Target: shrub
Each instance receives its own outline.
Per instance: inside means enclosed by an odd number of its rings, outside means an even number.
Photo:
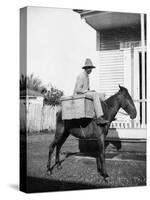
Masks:
[[[60,101],[61,96],[63,96],[63,91],[57,89],[52,86],[50,90],[45,93],[44,98],[44,104],[49,105],[55,106],[56,105],[60,105],[61,102]]]

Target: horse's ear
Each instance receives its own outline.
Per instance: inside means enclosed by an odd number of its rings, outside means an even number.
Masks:
[[[119,87],[121,91],[123,88],[119,83]]]

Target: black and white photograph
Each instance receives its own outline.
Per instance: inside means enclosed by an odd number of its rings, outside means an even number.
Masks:
[[[27,193],[50,192],[77,190],[146,186],[147,184],[146,166],[147,152],[146,148],[147,138],[147,13],[124,12],[87,9],[28,6],[20,9],[20,81],[19,79],[20,92],[20,190]]]

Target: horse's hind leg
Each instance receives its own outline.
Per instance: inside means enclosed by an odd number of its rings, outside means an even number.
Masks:
[[[60,150],[62,146],[68,137],[69,136],[69,132],[66,130],[64,130],[64,132],[61,137],[59,141],[56,146],[56,161],[57,169],[61,169],[62,167],[61,168],[60,155],[59,157]]]
[[[98,147],[99,149],[96,161],[97,161],[97,170],[104,178],[108,177],[107,170],[106,172],[105,156],[105,137],[103,131],[104,130],[100,127],[94,124],[96,129],[96,134],[98,143]]]
[[[47,172],[51,174],[52,174],[51,161],[52,154],[57,143],[57,141],[55,137],[53,141],[50,145],[49,148],[48,160],[47,165]]]
[[[105,146],[104,139],[104,135],[102,134],[98,139],[99,150],[98,161],[99,162],[100,160],[99,166],[101,163],[101,169],[98,167],[101,171],[100,173],[104,178],[104,179],[108,177],[107,171],[106,171],[105,156]]]
[[[99,155],[97,155],[96,161],[97,165],[97,169],[98,173],[101,173],[101,165]]]

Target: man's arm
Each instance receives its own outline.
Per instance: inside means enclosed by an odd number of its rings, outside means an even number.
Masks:
[[[84,85],[84,81],[82,76],[78,76],[75,88],[75,93],[78,94],[83,94],[87,92],[89,90],[85,90],[83,87]]]

